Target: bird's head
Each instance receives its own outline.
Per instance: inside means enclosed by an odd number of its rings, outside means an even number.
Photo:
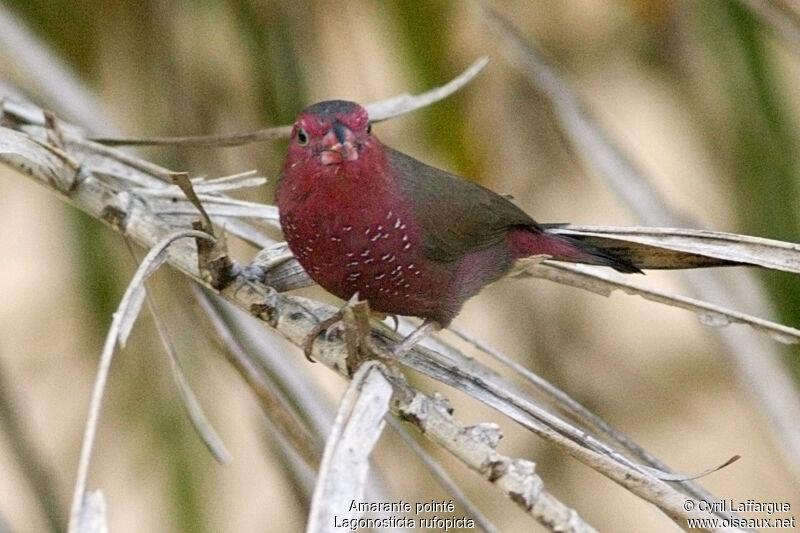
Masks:
[[[357,103],[340,100],[331,100],[317,103],[305,109],[299,116],[293,128],[289,149],[289,157],[295,160],[306,159],[316,159],[324,166],[335,165],[358,160],[363,149],[372,143],[371,129],[367,111]]]

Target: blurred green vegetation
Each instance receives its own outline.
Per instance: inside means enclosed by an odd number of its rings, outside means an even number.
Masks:
[[[420,92],[442,83],[442,72],[458,72],[463,66],[458,64],[451,53],[453,36],[449,30],[456,5],[452,2],[441,0],[417,3],[414,7],[404,0],[393,0],[385,3],[386,14],[397,29],[397,43],[400,53],[406,57],[409,64],[405,68],[414,73],[415,79],[410,91]],[[473,147],[486,132],[472,130],[460,111],[463,107],[463,93],[457,93],[451,97],[428,109],[423,115],[422,126],[425,137],[432,140],[432,149],[442,154],[453,163],[453,171],[465,176],[477,176],[480,172],[480,155]]]
[[[776,51],[775,37],[740,2],[709,2],[697,7],[704,20],[704,36],[717,57],[713,67],[721,69],[716,78],[725,82],[718,89],[718,97],[726,100],[723,105],[731,109],[721,134],[724,150],[726,175],[734,185],[730,190],[734,192],[737,231],[792,242],[800,242],[800,164],[799,155],[800,138],[792,108],[792,89],[787,90],[787,84],[792,84]],[[780,272],[764,272],[762,276],[776,306],[779,321],[789,324],[800,324],[800,278]],[[800,371],[800,365],[795,364],[796,370]]]

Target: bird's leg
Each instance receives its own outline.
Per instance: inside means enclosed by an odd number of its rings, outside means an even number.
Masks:
[[[421,325],[413,331],[400,342],[392,348],[391,353],[396,357],[403,355],[417,344],[430,335],[440,330],[442,327],[437,321],[429,319],[425,319],[422,325]]]
[[[314,362],[311,355],[314,342],[321,333],[325,332],[325,338],[328,340],[343,331],[348,353],[346,361],[348,369],[355,369],[367,353],[369,346],[367,340],[370,334],[369,320],[372,315],[376,315],[382,319],[383,315],[371,311],[367,301],[359,301],[359,296],[356,292],[349,301],[330,317],[317,324],[306,339],[303,346],[305,355],[308,360]]]
[[[347,356],[345,362],[348,372],[352,376],[355,372],[363,359],[369,355],[368,340],[370,333],[370,309],[367,301],[358,301],[353,304],[352,299],[346,306],[342,308],[342,324],[344,325],[345,339],[347,346]]]

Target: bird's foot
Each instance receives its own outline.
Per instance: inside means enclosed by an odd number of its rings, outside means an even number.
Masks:
[[[371,314],[367,301],[358,301],[358,294],[355,294],[342,308],[329,318],[317,324],[304,343],[304,353],[307,359],[313,362],[312,351],[314,343],[319,335],[323,333],[326,340],[343,335],[347,346],[347,356],[345,362],[348,372],[352,373],[359,365],[361,361],[369,356],[370,349],[368,342],[370,331],[369,321]]]
[[[405,354],[420,342],[442,328],[437,321],[427,319],[400,342],[393,346],[389,347],[371,337],[370,318],[378,315],[381,319],[385,316],[371,311],[367,301],[359,301],[356,293],[348,302],[333,315],[317,324],[304,342],[304,354],[308,360],[314,362],[312,355],[313,346],[318,337],[323,333],[325,340],[343,336],[347,346],[347,355],[345,361],[347,371],[352,375],[364,359],[376,357],[392,368],[396,366],[397,358]]]

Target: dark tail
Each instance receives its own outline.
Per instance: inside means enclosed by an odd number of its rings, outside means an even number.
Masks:
[[[544,232],[540,233],[526,229],[513,231],[511,237],[511,253],[514,258],[521,258],[536,255],[549,255],[553,260],[567,262],[606,266],[623,273],[644,273],[628,260],[618,257],[608,250],[594,246],[575,238]]]
[[[556,239],[563,242],[569,249],[568,253],[562,257],[558,257],[554,256],[553,259],[595,265],[608,266],[621,273],[643,273],[643,271],[627,260],[616,256],[611,252],[603,248],[600,248],[577,239],[562,235],[544,234],[551,239]]]

